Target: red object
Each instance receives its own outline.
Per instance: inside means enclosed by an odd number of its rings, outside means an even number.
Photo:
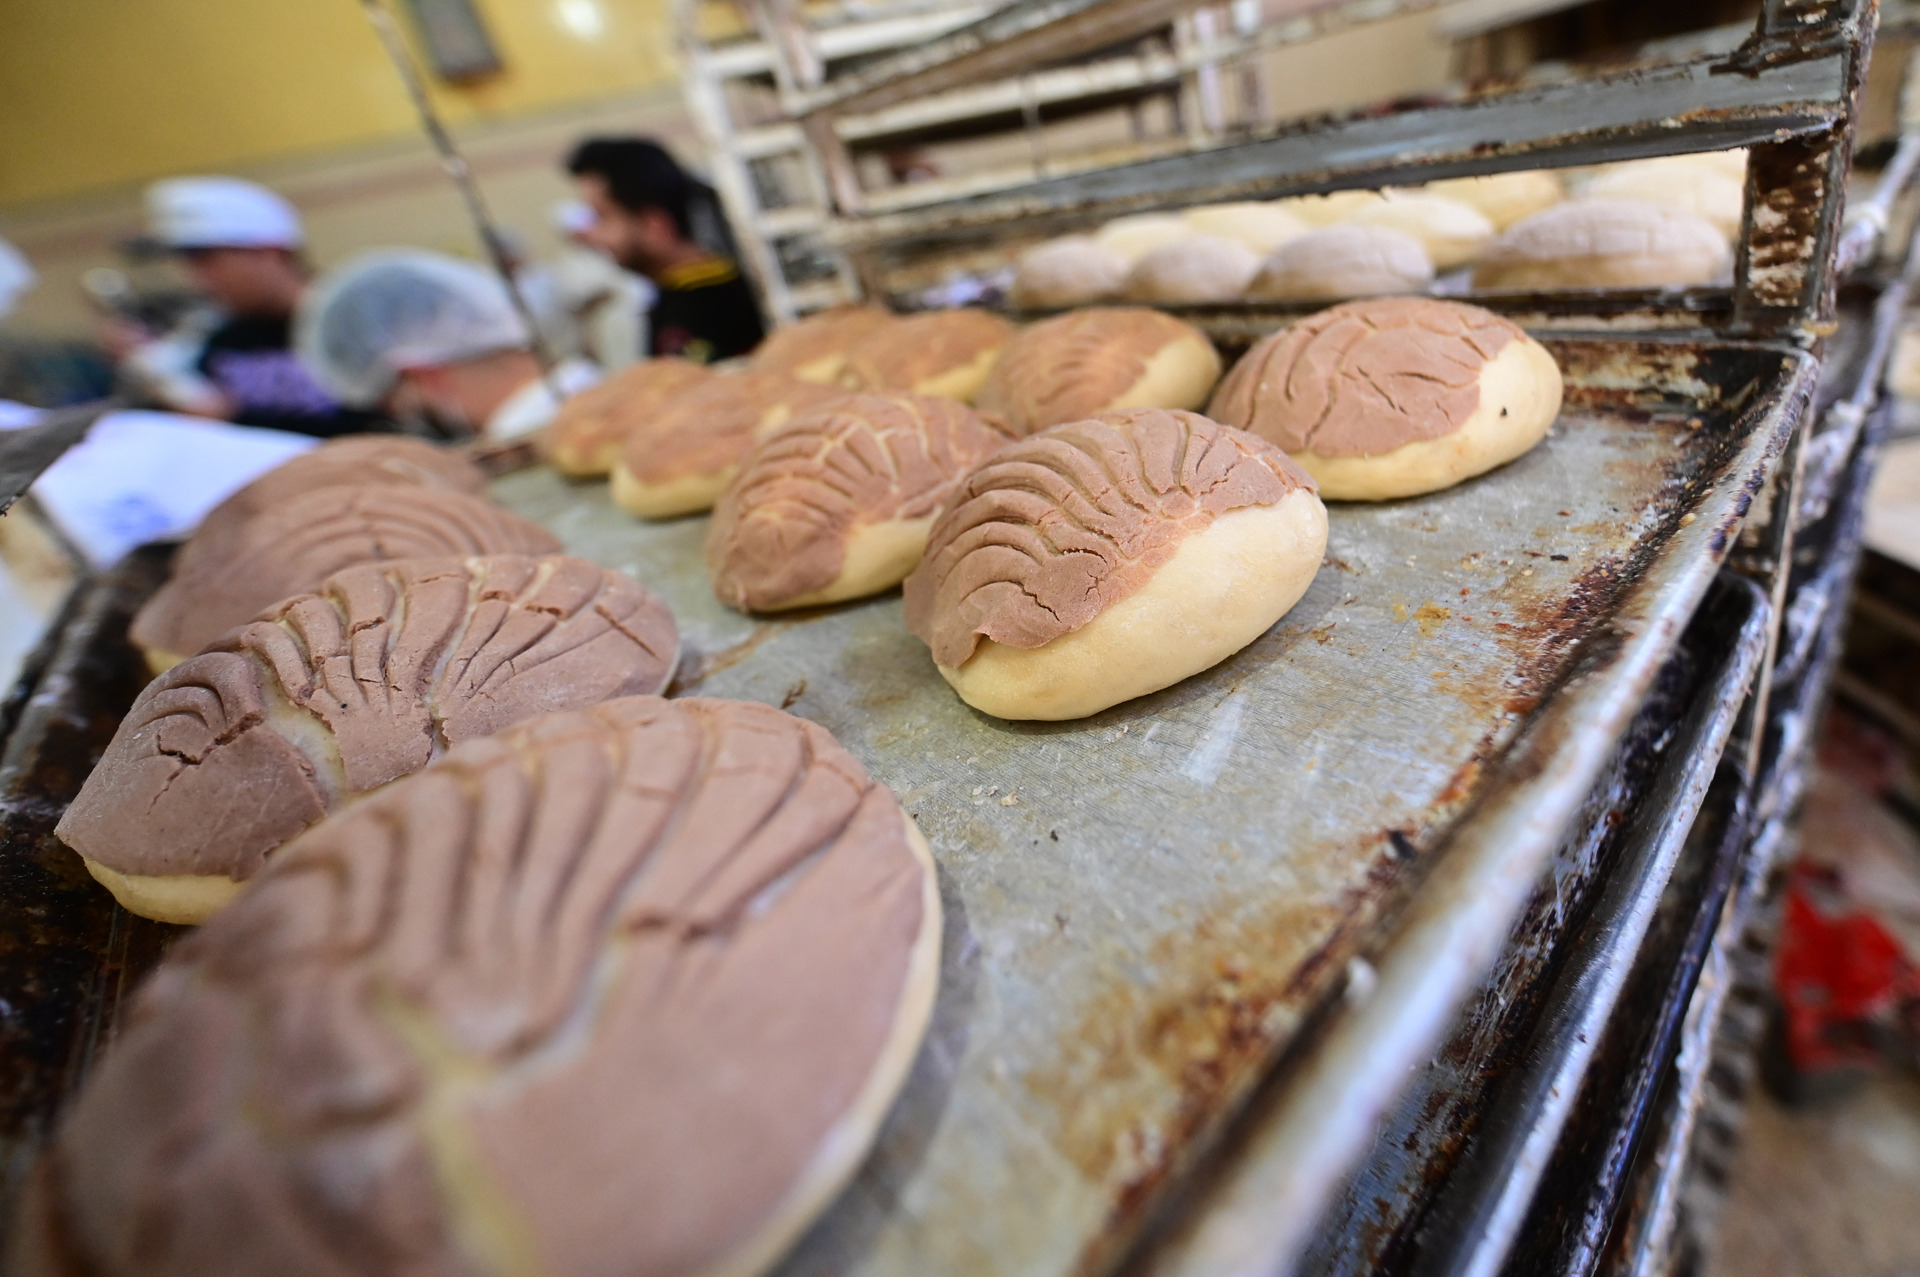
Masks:
[[[1904,1015],[1920,1001],[1920,969],[1908,960],[1897,938],[1866,911],[1823,910],[1818,900],[1832,897],[1829,874],[1804,862],[1796,866],[1788,886],[1775,974],[1776,991],[1783,1007],[1788,1061],[1798,1073],[1812,1073],[1840,1067],[1878,1066],[1884,1043],[1901,1035]]]

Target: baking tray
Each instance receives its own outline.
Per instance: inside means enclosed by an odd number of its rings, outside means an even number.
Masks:
[[[1752,496],[1797,423],[1815,378],[1810,356],[1769,346],[1593,335],[1551,341],[1568,375],[1568,408],[1544,445],[1504,470],[1435,496],[1371,507],[1335,507],[1326,565],[1305,598],[1271,633],[1209,673],[1076,724],[1008,724],[972,712],[954,697],[902,623],[898,595],[772,619],[742,618],[713,601],[700,560],[704,519],[640,525],[612,508],[603,485],[572,485],[541,469],[496,480],[495,499],[550,526],[572,551],[633,574],[668,598],[687,643],[675,690],[770,701],[827,726],[899,795],[935,847],[947,920],[941,991],[927,1045],[858,1178],[788,1258],[782,1273],[1060,1273],[1107,1270],[1261,1077],[1356,1033],[1365,1046],[1332,1094],[1307,1076],[1299,1089],[1322,1119],[1286,1136],[1305,1160],[1305,1178],[1255,1202],[1262,1219],[1310,1219],[1383,1107],[1487,963],[1708,585]],[[1434,865],[1461,875],[1504,873],[1518,882],[1403,910]],[[1377,951],[1399,929],[1371,1003],[1338,1002],[1351,958]],[[1397,984],[1391,954],[1435,936],[1434,909],[1449,922],[1425,984]],[[109,1005],[98,999],[65,1008],[71,1041],[98,1041]],[[35,1125],[88,1058],[73,1052],[45,1090]],[[46,795],[40,817],[49,826],[64,798]]]

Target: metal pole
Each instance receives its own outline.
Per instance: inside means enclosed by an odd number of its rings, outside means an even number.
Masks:
[[[434,108],[414,60],[384,0],[360,0],[364,12],[380,38],[405,87],[424,128],[444,168],[459,191],[487,252],[531,336],[532,350],[541,367],[543,378],[557,401],[562,396],[551,375],[555,361],[533,311],[511,269],[503,241],[464,156],[460,152]]]

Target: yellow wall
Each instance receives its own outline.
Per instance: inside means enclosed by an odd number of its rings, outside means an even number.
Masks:
[[[407,100],[356,0],[0,0],[0,117],[8,134],[0,150],[0,205],[60,196],[182,172],[207,171],[410,133],[416,128]],[[505,72],[469,88],[438,86],[435,95],[451,122],[491,119],[660,85],[674,75],[668,0],[475,0],[506,66]]]

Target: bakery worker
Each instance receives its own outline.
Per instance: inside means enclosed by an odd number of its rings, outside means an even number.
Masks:
[[[417,249],[383,249],[359,254],[321,276],[301,302],[295,326],[295,346],[301,359],[323,385],[341,401],[447,437],[511,438],[543,427],[556,411],[560,397],[579,392],[599,378],[592,366],[578,359],[563,361],[544,377],[527,329],[497,273],[471,261]]]
[[[759,344],[766,331],[756,298],[730,251],[722,251],[729,237],[710,189],[687,174],[663,147],[641,138],[598,138],[581,143],[566,164],[595,219],[582,238],[624,268],[653,280],[659,294],[648,314],[651,353],[711,362],[745,354]]]
[[[156,182],[145,192],[151,236],[177,257],[194,284],[219,308],[220,318],[196,350],[189,350],[185,379],[153,378],[154,385],[192,388],[159,395],[168,406],[206,416],[322,437],[378,428],[378,418],[349,408],[323,389],[292,354],[290,333],[293,315],[311,276],[302,254],[303,230],[297,213],[286,200],[261,185],[229,177],[185,177]]]

